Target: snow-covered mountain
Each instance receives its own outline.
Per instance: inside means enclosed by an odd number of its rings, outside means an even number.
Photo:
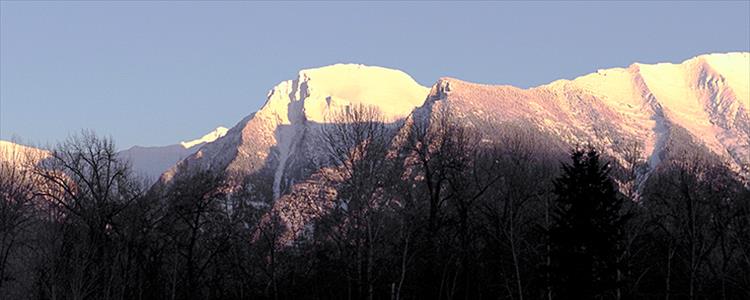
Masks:
[[[492,123],[525,120],[571,144],[592,142],[601,146],[617,157],[630,142],[643,143],[645,157],[652,168],[656,166],[669,149],[665,148],[667,139],[677,130],[685,130],[693,141],[704,146],[727,162],[735,170],[748,170],[750,161],[750,53],[729,53],[697,56],[678,64],[664,63],[650,65],[635,63],[626,68],[605,69],[571,80],[561,80],[530,89],[520,89],[516,87],[475,84],[452,78],[442,78],[434,85],[427,102],[420,110],[433,109],[433,105],[448,105],[451,111],[481,129]]]
[[[320,128],[330,122],[330,113],[359,104],[377,107],[392,126],[404,132],[414,118],[429,116],[444,107],[466,125],[485,133],[485,139],[492,140],[496,129],[507,123],[525,124],[547,134],[551,145],[592,143],[602,148],[609,157],[622,160],[626,149],[635,142],[643,146],[642,159],[655,171],[667,157],[678,155],[686,147],[708,151],[747,179],[750,174],[750,52],[700,55],[680,63],[634,64],[627,67],[606,69],[570,80],[560,80],[534,88],[522,89],[511,86],[478,84],[451,78],[441,78],[430,88],[421,86],[403,71],[353,64],[340,64],[300,71],[294,79],[282,82],[270,90],[262,109],[245,117],[231,129],[219,128],[199,139],[163,147],[134,147],[119,153],[132,162],[136,172],[155,178],[161,174],[160,183],[167,184],[175,178],[198,169],[208,169],[226,174],[228,191],[244,191],[273,207],[292,230],[303,228],[308,220],[326,209],[319,201],[335,192],[326,181],[334,176],[323,174],[334,172],[322,151],[319,138]],[[0,146],[39,153],[7,142],[0,142]],[[0,147],[0,157],[7,156]]]
[[[225,172],[235,187],[246,184],[247,177],[251,175],[258,180],[269,181],[272,186],[273,199],[283,195],[295,181],[302,180],[325,164],[316,144],[315,137],[319,125],[326,124],[329,114],[350,106],[360,104],[378,107],[389,122],[397,122],[404,119],[412,110],[422,104],[430,89],[420,85],[404,72],[384,68],[352,64],[338,64],[330,66],[300,71],[295,79],[282,82],[269,91],[265,105],[259,111],[248,116],[228,131],[227,135],[205,146],[163,175],[162,182],[168,182],[179,173],[192,168],[210,169]]]
[[[148,147],[134,146],[128,149],[118,152],[119,157],[130,162],[132,166],[134,173],[148,180],[149,184],[155,182],[159,177],[163,173],[178,162],[196,152],[200,147],[217,139],[225,135],[228,129],[224,127],[219,127],[197,139],[188,141],[184,141],[174,145]],[[0,140],[0,161],[10,161],[16,163],[21,163],[30,161],[37,162],[45,158],[49,155],[49,151],[6,141]]]
[[[149,147],[135,146],[119,152],[120,157],[127,160],[131,163],[135,173],[148,179],[150,183],[155,182],[159,177],[163,173],[178,162],[196,152],[200,147],[217,139],[223,136],[227,133],[228,129],[224,127],[219,127],[214,130],[197,139],[189,141],[185,141],[173,145]]]
[[[629,144],[640,142],[644,148],[644,158],[655,168],[667,152],[667,142],[676,131],[687,132],[688,138],[722,158],[735,170],[747,172],[750,164],[750,53],[729,53],[696,56],[681,63],[633,64],[628,67],[602,70],[570,80],[560,80],[534,88],[522,89],[510,86],[477,84],[451,78],[442,78],[429,90],[401,71],[360,65],[342,64],[300,71],[296,79],[282,82],[269,92],[265,105],[257,112],[243,119],[222,138],[198,151],[183,162],[190,167],[206,168],[227,172],[238,186],[242,178],[251,175],[273,179],[273,198],[278,198],[288,191],[293,183],[307,178],[325,163],[315,149],[316,126],[326,122],[326,113],[357,103],[376,106],[395,122],[407,116],[418,105],[416,112],[426,113],[438,106],[446,105],[465,122],[482,130],[506,122],[526,121],[570,144],[589,142],[604,146],[608,153],[618,159]],[[181,171],[175,166],[161,178],[166,182]]]
[[[265,190],[273,201],[274,208],[291,230],[303,228],[308,220],[325,209],[324,201],[315,200],[333,192],[324,181],[331,176],[320,176],[330,171],[322,154],[315,149],[319,124],[326,123],[326,113],[357,103],[376,106],[397,126],[409,126],[410,122],[399,122],[409,116],[427,116],[444,106],[462,122],[487,134],[484,138],[492,140],[493,130],[508,122],[527,124],[567,145],[592,143],[601,147],[611,157],[622,159],[627,148],[635,142],[643,146],[642,158],[654,170],[667,155],[680,155],[679,147],[698,147],[707,149],[740,173],[748,174],[750,167],[750,53],[729,53],[697,56],[680,63],[641,64],[635,63],[627,67],[602,70],[570,80],[560,80],[534,88],[522,89],[511,86],[478,84],[451,78],[440,78],[430,90],[421,86],[401,71],[358,65],[337,65],[301,71],[296,79],[283,82],[271,90],[262,109],[242,120],[223,137],[199,150],[163,175],[162,182],[167,182],[192,168],[212,169],[228,174],[230,190],[238,187],[264,193],[264,186],[272,186],[272,192]]]
[[[570,80],[560,80],[534,88],[522,89],[510,86],[478,84],[451,78],[441,78],[430,88],[421,86],[404,72],[378,67],[350,64],[340,64],[300,71],[294,79],[282,82],[270,90],[262,109],[246,117],[229,130],[221,127],[197,140],[161,147],[133,147],[120,153],[132,162],[136,172],[156,179],[161,174],[161,183],[167,183],[177,176],[194,168],[209,169],[225,173],[232,188],[244,187],[268,194],[267,198],[278,199],[292,191],[295,183],[311,180],[328,163],[319,148],[317,136],[320,126],[326,124],[330,113],[359,103],[378,107],[393,126],[400,126],[409,115],[429,115],[438,107],[445,106],[467,124],[487,133],[487,139],[492,139],[491,129],[502,123],[523,121],[569,144],[591,142],[604,147],[606,152],[614,158],[621,158],[625,148],[636,141],[644,146],[643,157],[653,169],[673,150],[676,137],[706,149],[727,162],[731,168],[746,175],[750,170],[750,52],[700,55],[680,63],[634,64],[627,67],[602,70]]]

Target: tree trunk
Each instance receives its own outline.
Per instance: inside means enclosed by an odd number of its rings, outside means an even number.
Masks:
[[[514,233],[515,229],[511,222],[509,235],[510,239],[510,243],[512,258],[514,266],[515,276],[519,300],[523,300],[524,299],[523,295],[523,291],[522,282],[520,271],[520,263],[518,258],[517,251],[515,245],[515,235]]]
[[[408,254],[409,241],[410,239],[408,232],[405,238],[405,243],[404,248],[402,253],[401,270],[401,274],[395,298],[395,300],[400,300],[400,296],[404,280],[405,280],[406,272],[406,265]]]
[[[670,299],[671,291],[671,265],[673,257],[675,253],[675,250],[671,248],[671,245],[668,251],[667,264],[667,271],[665,283],[665,292],[666,290],[665,300],[669,300]]]
[[[374,262],[374,254],[373,237],[371,223],[368,219],[367,232],[368,236],[367,251],[367,266],[366,271],[368,299],[373,300],[373,292],[374,292],[372,271]]]
[[[547,288],[546,286],[547,291],[546,292],[547,300],[552,300],[552,291],[550,271],[551,265],[551,247],[549,237],[547,237],[546,250],[546,268],[547,266],[546,274]],[[545,217],[546,229],[549,230],[551,225],[550,214],[550,201],[548,197],[545,202]]]

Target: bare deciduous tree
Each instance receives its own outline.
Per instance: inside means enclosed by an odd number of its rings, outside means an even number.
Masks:
[[[334,210],[330,215],[336,220],[327,224],[337,227],[330,232],[336,234],[330,238],[346,238],[336,243],[347,248],[351,247],[350,251],[343,249],[342,253],[349,253],[353,262],[352,268],[357,298],[374,299],[374,287],[378,265],[376,263],[379,248],[383,242],[383,217],[382,213],[389,204],[389,199],[382,194],[389,173],[384,170],[391,167],[386,156],[393,131],[387,124],[381,112],[373,106],[355,105],[333,113],[327,119],[327,125],[322,126],[321,135],[330,159],[338,172],[343,173],[344,180],[337,189],[337,197]]]
[[[11,261],[21,247],[28,235],[27,231],[34,221],[36,213],[36,187],[40,182],[33,174],[31,169],[42,157],[42,153],[24,153],[15,148],[5,150],[4,157],[0,157],[0,293],[11,293],[3,289],[6,282],[16,281],[19,274],[13,274],[11,267]]]
[[[44,199],[53,203],[51,215],[60,217],[52,222],[56,222],[59,232],[56,237],[58,241],[50,243],[50,253],[54,253],[51,261],[42,267],[43,272],[47,273],[45,285],[47,294],[69,293],[73,299],[102,298],[110,298],[117,294],[114,283],[121,283],[122,278],[115,268],[123,252],[118,238],[126,221],[119,217],[141,194],[140,184],[130,178],[130,169],[127,163],[118,160],[114,145],[111,139],[97,137],[93,132],[84,131],[80,134],[72,136],[53,150],[47,158],[43,160],[33,169],[34,175],[40,177],[45,183],[38,193]]]

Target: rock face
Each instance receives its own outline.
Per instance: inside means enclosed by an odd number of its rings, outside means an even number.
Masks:
[[[186,170],[197,168],[226,172],[230,183],[236,186],[243,184],[243,177],[254,175],[273,179],[272,191],[274,200],[287,192],[293,183],[301,180],[326,164],[315,141],[320,124],[326,124],[330,114],[354,105],[376,106],[388,121],[395,122],[403,119],[416,107],[423,103],[429,89],[418,84],[408,75],[400,71],[377,67],[351,64],[338,64],[325,67],[300,71],[296,79],[282,82],[269,91],[266,102],[259,111],[245,118],[228,131],[227,135],[205,146],[163,175],[161,179],[165,183]]]

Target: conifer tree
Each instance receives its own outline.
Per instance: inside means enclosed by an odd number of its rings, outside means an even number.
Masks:
[[[551,269],[551,282],[555,299],[593,299],[612,298],[617,284],[616,280],[618,247],[622,234],[622,228],[626,217],[621,214],[622,201],[609,177],[609,163],[601,163],[599,154],[593,147],[574,149],[571,154],[572,164],[563,164],[561,176],[554,181],[554,191],[557,196],[554,224],[549,232],[552,262]]]

